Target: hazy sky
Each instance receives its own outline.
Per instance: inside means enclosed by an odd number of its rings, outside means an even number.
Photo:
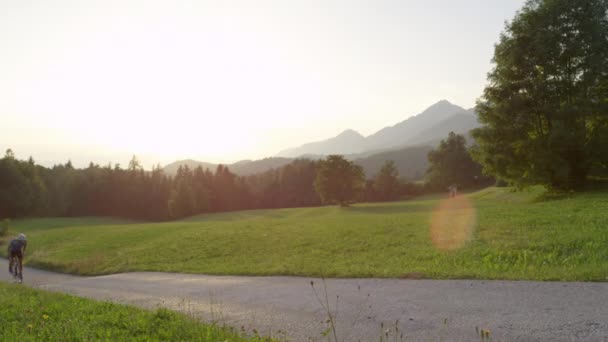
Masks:
[[[0,0],[0,149],[12,148],[19,159],[31,156],[46,165],[69,160],[82,167],[91,160],[103,164],[112,161],[125,165],[132,154],[138,155],[146,168],[185,157],[221,163],[270,156],[285,148],[331,137],[350,127],[366,135],[403,120],[443,98],[464,107],[472,107],[484,86],[494,46],[505,24],[523,4],[524,0],[438,0],[350,1],[226,0],[157,1],[145,0],[54,1]]]

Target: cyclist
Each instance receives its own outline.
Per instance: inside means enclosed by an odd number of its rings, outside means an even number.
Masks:
[[[17,277],[20,283],[23,279],[22,270],[22,264],[25,251],[27,246],[27,242],[25,234],[22,233],[17,236],[17,238],[12,240],[8,245],[9,267],[9,271],[16,279]]]

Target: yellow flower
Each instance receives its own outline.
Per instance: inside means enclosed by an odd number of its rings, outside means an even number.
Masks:
[[[27,328],[29,332],[30,331],[33,329],[33,325],[31,324],[27,324]]]
[[[44,320],[48,320],[49,318],[50,317],[46,314],[43,314],[42,316]]]

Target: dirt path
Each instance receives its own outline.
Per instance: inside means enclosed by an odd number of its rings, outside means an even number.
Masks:
[[[330,279],[325,282],[332,312],[338,295],[337,335],[340,341],[378,341],[381,334],[388,329],[393,336],[395,321],[399,319],[398,328],[408,340],[443,341],[477,341],[475,327],[491,330],[492,341],[608,341],[608,283],[595,283],[503,281],[363,279]],[[28,268],[24,272],[26,285],[80,296],[129,304],[147,308],[162,306],[192,314],[205,320],[213,320],[251,331],[255,328],[261,334],[282,336],[281,329],[293,341],[321,340],[327,314],[314,296],[310,282],[314,281],[315,287],[324,300],[323,281],[319,279],[292,277],[250,277],[191,275],[149,272],[139,272],[93,277],[82,277],[60,274]],[[0,280],[9,281],[6,259],[0,261]]]

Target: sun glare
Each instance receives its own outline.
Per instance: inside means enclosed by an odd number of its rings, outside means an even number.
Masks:
[[[491,52],[491,43],[476,46],[468,34],[473,28],[466,25],[453,32],[430,27],[423,37],[416,29],[436,14],[430,7],[404,3],[391,7],[386,4],[371,12],[368,5],[361,3],[346,7],[335,3],[259,2],[239,1],[227,3],[206,1],[172,3],[141,0],[67,3],[61,0],[53,3],[32,3],[0,10],[0,41],[5,48],[0,56],[0,115],[8,116],[10,125],[3,137],[19,153],[38,155],[42,148],[33,148],[26,136],[38,127],[46,131],[45,135],[35,134],[46,145],[81,147],[95,146],[88,155],[77,155],[76,151],[63,151],[61,159],[96,159],[109,150],[129,154],[167,155],[167,159],[150,157],[144,163],[169,162],[185,157],[209,161],[268,158],[287,148],[332,137],[349,128],[368,135],[417,113],[443,97],[470,106],[481,89]],[[453,6],[454,10],[470,15],[466,7]],[[490,32],[483,37],[491,42],[497,34]],[[443,58],[448,50],[455,67]],[[506,12],[495,9],[491,10],[502,17]],[[501,25],[494,25],[491,31],[499,32]],[[467,49],[455,49],[453,45],[463,45]]]
[[[432,241],[437,249],[450,251],[462,248],[466,243],[472,239],[473,234],[476,223],[476,211],[468,197],[461,195],[455,197],[441,200],[433,212],[431,217],[430,234]]]

